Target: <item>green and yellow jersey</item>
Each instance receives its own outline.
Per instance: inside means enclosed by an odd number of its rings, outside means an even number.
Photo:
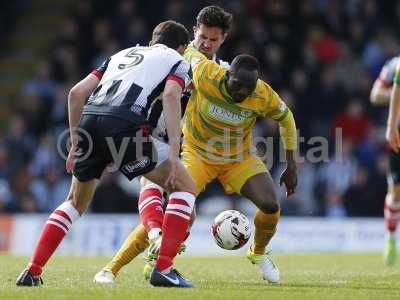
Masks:
[[[187,47],[183,55],[186,61],[191,65],[192,69],[193,71],[199,62],[203,60],[207,60],[207,57],[199,51],[193,46],[193,42],[192,41]]]
[[[193,42],[191,42],[187,47],[183,55],[187,62],[191,65],[192,69],[193,71],[199,62],[208,59],[206,56],[194,47]],[[217,57],[215,53],[212,58],[210,60],[214,61],[219,64],[222,68],[226,69],[226,70],[230,68],[230,67],[229,63],[218,58]]]
[[[252,143],[252,129],[258,117],[268,117],[279,122],[281,134],[285,149],[293,150],[297,147],[296,128],[292,113],[274,90],[262,80],[258,80],[255,91],[241,103],[235,103],[226,90],[226,70],[213,61],[205,59],[199,62],[193,72],[193,79],[194,89],[186,109],[183,127],[184,142],[187,146],[191,147],[204,158],[213,161],[229,162],[236,161],[251,151]]]

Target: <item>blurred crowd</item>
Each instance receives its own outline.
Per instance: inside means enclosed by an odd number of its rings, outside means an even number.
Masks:
[[[185,1],[181,0],[155,1],[134,0],[102,1],[80,0],[70,5],[70,12],[56,43],[49,49],[47,61],[38,62],[36,74],[22,86],[18,99],[17,108],[6,127],[1,130],[0,149],[0,212],[47,212],[55,209],[68,193],[70,177],[65,171],[64,162],[57,149],[58,136],[67,128],[67,93],[75,83],[119,49],[139,44],[147,45],[153,26],[163,19],[175,19],[192,30],[198,10],[207,5],[218,4],[234,14],[234,25],[218,56],[229,62],[238,53],[254,54],[260,61],[263,77],[281,96],[292,109],[303,141],[298,155],[305,158],[299,165],[299,185],[296,195],[287,200],[283,188],[277,188],[284,215],[341,217],[350,216],[381,216],[386,189],[387,150],[384,135],[387,107],[378,108],[370,106],[369,95],[372,84],[386,60],[399,54],[398,32],[400,16],[400,5],[399,1],[355,0],[306,0],[302,1],[268,0]],[[128,183],[123,177],[105,174],[95,196],[91,212],[137,212],[138,183]],[[198,200],[198,213],[215,213],[226,208],[250,209],[247,201],[238,196],[225,196],[219,184],[213,182]],[[279,142],[273,143],[273,160],[267,162],[277,183],[285,164],[279,162]],[[255,129],[255,136],[278,137],[276,124],[261,119]],[[259,147],[260,152],[272,150]]]

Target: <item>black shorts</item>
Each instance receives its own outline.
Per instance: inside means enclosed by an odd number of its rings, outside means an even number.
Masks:
[[[147,124],[143,122],[134,123],[120,118],[106,115],[99,115],[83,114],[78,127],[79,140],[76,155],[76,160],[73,171],[74,176],[80,181],[87,181],[95,178],[99,179],[107,166],[111,172],[119,170],[130,180],[138,176],[149,172],[154,169],[157,163],[157,154],[152,142],[148,137],[149,131]]]
[[[392,150],[390,150],[389,155],[389,164],[388,179],[388,183],[397,184],[399,184],[400,182],[400,153],[397,153]]]

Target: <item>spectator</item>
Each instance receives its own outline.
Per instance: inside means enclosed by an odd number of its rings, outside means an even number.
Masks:
[[[364,113],[364,109],[359,99],[353,97],[349,102],[344,112],[339,114],[334,118],[331,129],[333,137],[336,128],[341,128],[342,130],[343,139],[347,140],[357,146],[364,141],[367,137],[371,129],[371,121],[368,116]]]
[[[256,55],[262,62],[262,73],[268,83],[277,88],[284,99],[293,108],[300,132],[306,139],[302,146],[307,151],[309,139],[314,136],[328,137],[328,141],[332,143],[336,128],[342,128],[344,143],[344,162],[332,161],[318,165],[305,164],[298,167],[301,174],[298,191],[292,202],[283,199],[284,211],[308,215],[311,210],[313,215],[324,214],[333,216],[379,214],[383,199],[381,190],[386,184],[383,173],[385,150],[380,129],[387,111],[365,107],[371,86],[383,63],[390,57],[399,53],[399,5],[394,1],[317,1],[313,0],[297,1],[224,1],[218,3],[235,13],[234,25],[221,50],[221,58],[228,61],[241,52]],[[66,176],[63,165],[53,148],[58,134],[67,128],[66,92],[77,79],[90,71],[122,47],[141,44],[148,39],[149,28],[162,19],[174,18],[192,27],[193,17],[200,7],[210,4],[208,0],[189,4],[179,0],[158,1],[156,7],[151,1],[139,0],[97,1],[81,0],[67,13],[57,39],[48,52],[49,61],[37,61],[35,76],[22,83],[21,91],[13,105],[6,104],[7,110],[1,110],[0,119],[2,126],[0,150],[0,190],[9,191],[0,196],[0,209],[12,211],[32,211],[52,209],[52,203],[59,201],[55,191],[61,192]],[[12,20],[21,4],[4,4],[0,13],[0,24],[7,25],[7,30],[0,29],[2,40],[12,32]],[[132,191],[119,193],[120,183],[108,182],[102,189],[111,198],[113,188],[123,199],[128,193],[129,205],[135,206],[136,197]],[[259,122],[254,135],[274,138],[277,128],[270,124]],[[258,145],[261,154],[268,153],[268,165],[273,168],[279,143],[273,143],[271,150],[269,145]],[[367,181],[371,206],[365,209],[355,203],[362,198],[358,192]],[[25,181],[30,183],[18,192],[14,181],[28,165],[31,173]],[[134,207],[108,206],[104,197],[93,211],[123,211]],[[218,189],[212,186],[201,202],[218,194]],[[313,198],[313,190],[318,194]]]

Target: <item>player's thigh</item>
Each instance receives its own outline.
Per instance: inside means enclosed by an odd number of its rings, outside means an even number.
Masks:
[[[249,155],[245,157],[242,161],[234,163],[229,164],[229,168],[227,168],[227,171],[223,173],[223,175],[219,176],[219,179],[225,190],[225,191],[229,193],[234,192],[238,194],[242,194],[242,188],[247,181],[252,177],[258,174],[268,172],[268,171],[265,165],[259,158],[253,157]]]
[[[73,205],[81,215],[82,215],[87,208],[91,201],[93,197],[97,184],[97,179],[93,179],[86,181],[82,181],[78,180],[75,176],[72,176],[71,187],[66,201],[71,201]]]
[[[166,160],[150,172],[143,175],[145,177],[149,180],[165,188],[169,192],[180,191],[184,191],[195,194],[196,192],[196,188],[193,180],[181,162],[179,162],[177,166],[176,173],[175,187],[166,186],[166,182],[170,174],[171,170],[171,166],[170,161]]]
[[[203,158],[199,156],[194,149],[192,149],[186,145],[184,145],[183,150],[181,154],[181,160],[186,169],[194,181],[196,185],[197,194],[201,193],[205,189],[206,185],[216,178],[220,170],[218,166],[210,164]]]

